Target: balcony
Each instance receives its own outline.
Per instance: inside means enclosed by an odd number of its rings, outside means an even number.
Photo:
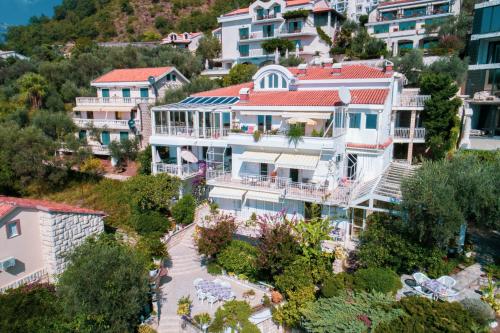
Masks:
[[[261,190],[265,192],[272,192],[278,194],[287,199],[308,200],[330,204],[345,205],[349,202],[351,194],[354,188],[354,184],[347,183],[340,185],[334,190],[329,189],[324,185],[313,183],[308,183],[294,182],[289,178],[265,176],[246,174],[240,175],[240,178],[232,178],[231,173],[219,171],[207,171],[207,181],[209,185],[214,185],[249,190]]]
[[[73,118],[73,122],[80,128],[85,128],[89,126],[89,123],[94,125],[95,127],[99,128],[122,129],[129,129],[128,120],[106,119],[91,119]],[[134,119],[136,126],[141,122],[136,119]]]
[[[229,128],[216,128],[210,127],[204,128],[197,128],[182,126],[155,126],[155,135],[159,135],[178,136],[194,138],[219,139],[223,137],[227,137],[229,133]]]
[[[138,98],[130,97],[76,97],[76,106],[97,106],[101,105],[110,106],[135,106],[140,103],[155,104],[156,100],[150,97],[144,98],[136,97]]]
[[[394,138],[398,140],[410,140],[410,137],[411,133],[410,128],[400,127],[398,127],[394,129]],[[414,129],[413,138],[415,140],[425,140],[425,128],[422,128],[418,127]]]
[[[152,163],[152,174],[164,173],[184,179],[190,178],[200,174],[200,170],[198,164],[182,164],[182,165],[162,163]]]
[[[425,106],[425,102],[430,99],[430,95],[405,94],[404,92],[402,93],[399,100],[394,106],[397,108],[422,108]]]

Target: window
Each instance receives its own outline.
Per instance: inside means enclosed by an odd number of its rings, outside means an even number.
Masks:
[[[278,75],[276,74],[270,74],[268,77],[268,88],[278,88]]]
[[[241,57],[248,57],[249,55],[249,45],[240,45],[238,46],[239,52]]]
[[[500,41],[493,41],[495,42],[490,42],[488,45],[487,59],[486,64],[500,63]]]
[[[301,43],[301,40],[294,40],[295,47],[299,49],[300,50],[298,51],[303,50]]]
[[[326,26],[328,23],[328,17],[329,13],[327,12],[325,13],[318,13],[314,14],[314,25],[315,27]]]
[[[384,33],[388,33],[389,31],[389,24],[381,24],[383,25],[378,25],[374,26],[374,32],[375,34]]]
[[[263,176],[267,176],[268,174],[268,164],[264,163],[260,163],[260,175]]]
[[[120,142],[127,141],[129,138],[129,133],[127,132],[120,132]]]
[[[270,131],[272,128],[272,116],[268,115],[258,115],[257,120],[258,130],[261,132]]]
[[[257,19],[263,19],[264,15],[264,9],[260,8],[257,8],[256,12],[257,16]]]
[[[288,33],[296,33],[301,32],[302,25],[302,21],[290,21],[292,22],[288,22]]]
[[[376,114],[366,114],[366,121],[365,128],[368,129],[377,129],[377,121],[378,115]]]
[[[14,221],[11,221],[6,223],[6,229],[7,237],[8,239],[21,235],[21,228],[19,219]]]
[[[287,82],[285,78],[286,77],[282,77],[282,88],[287,88]]]
[[[107,131],[103,131],[101,134],[101,140],[103,145],[109,145],[110,141],[110,133]]]
[[[264,25],[263,28],[263,36],[264,38],[269,37],[273,37],[274,35],[274,25],[270,24],[272,25]]]
[[[422,16],[426,15],[426,7],[419,7],[417,8],[410,8],[404,9],[403,13],[404,17],[413,17]]]
[[[83,141],[86,141],[87,134],[86,130],[80,130],[79,133],[79,139]]]
[[[281,6],[279,5],[275,6],[274,7],[274,14],[280,13],[281,11]]]
[[[115,119],[118,120],[122,120],[123,117],[122,116],[121,112],[115,112]]]
[[[148,98],[149,96],[149,89],[147,88],[140,88],[140,97],[143,98]]]
[[[382,20],[385,21],[389,20],[393,20],[395,19],[397,15],[397,11],[393,11],[389,12],[383,12],[382,15]]]
[[[272,127],[272,116],[270,115],[266,115],[265,118],[265,127],[266,131],[271,131]]]
[[[247,27],[245,28],[240,28],[239,30],[239,34],[240,40],[248,39],[249,37],[249,28]]]
[[[87,118],[88,119],[94,119],[93,112],[94,111],[88,111],[86,112]]]
[[[174,74],[172,74],[172,81],[176,81],[176,75]]]
[[[265,78],[262,78],[260,81],[260,88],[263,89],[265,88]]]
[[[130,89],[128,88],[123,88],[122,91],[122,97],[125,98],[130,98],[131,94],[130,96]]]
[[[355,128],[359,129],[361,124],[361,113],[349,113],[349,128]]]
[[[166,76],[167,81],[171,81],[171,76],[172,75],[168,74]]]
[[[410,21],[408,22],[400,22],[399,25],[399,30],[401,31],[410,30],[414,30],[416,25],[416,21]]]
[[[102,94],[102,97],[105,98],[109,98],[110,94],[109,96],[109,89],[103,89],[101,90]]]

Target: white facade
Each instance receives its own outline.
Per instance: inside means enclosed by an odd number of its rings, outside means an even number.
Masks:
[[[415,48],[431,49],[437,42],[437,33],[426,34],[425,25],[439,26],[439,22],[459,13],[461,1],[435,0],[408,0],[406,1],[391,1],[380,3],[377,8],[370,13],[369,18],[369,23],[365,25],[371,35],[386,42],[388,48],[394,56],[402,52],[400,51]]]
[[[160,68],[124,69],[112,71],[91,82],[91,86],[97,90],[97,97],[76,97],[76,106],[73,110],[74,114],[73,120],[77,126],[81,128],[79,135],[80,139],[86,140],[96,155],[110,155],[107,146],[110,142],[115,141],[135,138],[139,138],[141,147],[147,144],[151,131],[149,105],[155,104],[157,100],[161,100],[165,94],[166,90],[178,88],[190,81],[173,67],[164,67]],[[92,138],[88,130],[90,125],[104,130],[99,141]],[[148,81],[151,76],[154,80],[154,84]]]
[[[372,10],[376,8],[379,2],[378,0],[332,0],[332,6],[336,11],[345,15],[347,19],[352,20],[358,22],[361,15],[368,15]]]
[[[265,2],[261,1],[254,2],[247,8],[239,9],[224,15],[218,18],[221,28],[222,57],[216,60],[221,61],[223,69],[228,69],[238,63],[252,63],[260,66],[275,60],[275,53],[267,54],[261,47],[262,42],[276,38],[283,38],[293,41],[297,47],[289,53],[309,60],[314,56],[328,57],[330,46],[321,39],[317,31],[317,27],[322,29],[329,38],[333,39],[338,26],[338,13],[331,9],[329,1],[323,0],[310,1],[296,0],[288,1],[282,0]],[[300,10],[308,11],[307,17],[297,17],[285,19],[287,13],[294,12]]]
[[[197,50],[199,43],[200,39],[203,37],[203,33],[200,32],[190,33],[187,32],[181,33],[170,32],[164,39],[163,38],[160,44],[165,45],[170,45],[173,47],[181,49],[187,49],[193,53]]]

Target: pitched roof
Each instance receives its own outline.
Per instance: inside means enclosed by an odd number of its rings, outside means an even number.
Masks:
[[[273,91],[251,92],[247,101],[241,101],[236,105],[255,106],[332,106],[339,105],[341,102],[337,90],[300,90],[298,91]],[[377,104],[381,105],[385,103],[389,90],[387,89],[354,89],[350,91],[351,93],[351,104]]]
[[[4,217],[14,209],[18,207],[21,208],[30,208],[48,212],[74,213],[85,214],[106,215],[103,212],[80,207],[46,200],[33,199],[12,197],[4,196],[0,196],[0,218]]]
[[[340,73],[333,73],[333,69],[331,67],[311,66],[306,69],[305,73],[302,73],[297,67],[288,68],[292,74],[296,75],[301,80],[314,80],[337,79],[365,79],[390,78],[394,73],[384,71],[383,69],[361,64],[357,64],[349,65],[343,64],[342,68]]]
[[[241,88],[248,88],[252,89],[253,87],[253,82],[247,82],[245,83],[239,84],[221,88],[211,90],[197,93],[196,93],[191,96],[196,96],[225,97],[229,97],[233,96],[235,97],[239,96],[239,92]]]
[[[148,81],[149,76],[153,76],[156,78],[165,74],[171,71],[175,67],[152,67],[150,68],[142,68],[120,69],[116,69],[109,72],[99,77],[91,82],[96,83],[121,82],[143,82]]]
[[[286,1],[286,6],[288,7],[301,5],[310,4],[311,2],[311,0],[289,0],[291,1]]]
[[[224,16],[230,16],[244,14],[249,13],[249,7],[245,7],[247,8],[243,8],[237,9],[223,15]]]

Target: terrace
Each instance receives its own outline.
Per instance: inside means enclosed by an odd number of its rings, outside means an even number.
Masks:
[[[96,106],[100,105],[113,106],[135,106],[140,103],[155,104],[156,100],[155,98],[151,98],[147,97],[143,98],[139,97],[138,98],[128,97],[76,97],[76,106]]]

